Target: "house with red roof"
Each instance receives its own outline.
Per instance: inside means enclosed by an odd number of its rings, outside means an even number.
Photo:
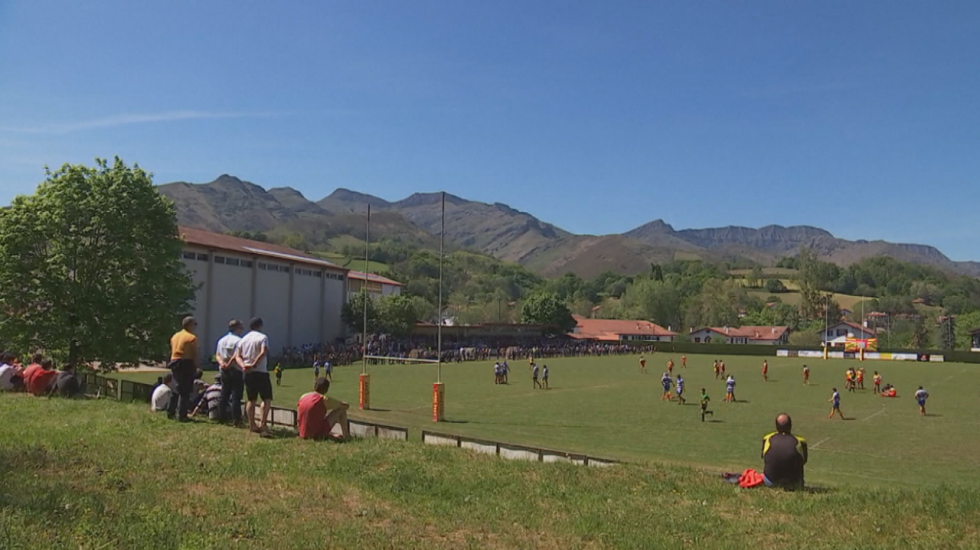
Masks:
[[[848,338],[854,338],[863,340],[876,338],[876,332],[872,329],[853,322],[841,321],[829,326],[822,335],[825,342],[832,346],[844,346]]]
[[[400,282],[375,274],[366,274],[363,272],[353,270],[348,273],[349,287],[350,295],[358,294],[364,291],[373,296],[380,296],[399,295],[403,286]],[[366,288],[361,286],[366,284]]]
[[[786,344],[788,340],[789,328],[785,326],[744,326],[740,327],[705,327],[692,331],[689,336],[691,343],[714,343],[760,345],[781,345]]]
[[[649,321],[631,320],[593,319],[578,315],[572,315],[576,322],[576,326],[568,336],[574,339],[607,342],[672,342],[677,333]]]

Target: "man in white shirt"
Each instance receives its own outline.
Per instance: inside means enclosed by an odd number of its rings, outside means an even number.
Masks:
[[[243,372],[238,364],[234,359],[244,328],[240,320],[234,319],[228,322],[229,332],[218,341],[215,356],[221,375],[221,393],[219,409],[221,413],[221,420],[226,421],[226,412],[230,410],[232,423],[236,426],[240,426],[242,421],[241,414],[241,403],[244,386]]]
[[[256,317],[250,321],[250,332],[245,335],[238,344],[235,360],[244,372],[244,381],[246,393],[246,414],[249,425],[249,429],[253,432],[268,436],[271,432],[267,425],[268,418],[272,404],[272,385],[267,366],[269,343],[268,337],[262,332],[263,322],[261,318]],[[255,420],[255,411],[256,401],[260,396],[263,402],[261,423],[256,427]]]
[[[173,374],[167,373],[163,378],[162,383],[155,388],[151,397],[151,411],[167,411],[169,406],[172,393]]]
[[[14,360],[10,354],[2,354],[0,357],[0,390],[9,391],[14,389],[13,377],[17,374],[17,369],[10,364]]]

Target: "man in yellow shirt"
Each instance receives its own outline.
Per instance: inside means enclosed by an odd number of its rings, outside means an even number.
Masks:
[[[168,418],[176,418],[181,422],[187,422],[195,376],[198,369],[198,344],[195,332],[197,323],[194,317],[187,316],[182,320],[182,329],[171,337],[171,356],[169,366],[176,384],[176,391],[172,394],[168,409]]]

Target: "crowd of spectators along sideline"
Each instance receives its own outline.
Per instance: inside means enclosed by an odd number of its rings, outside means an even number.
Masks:
[[[26,392],[36,396],[45,396],[78,397],[83,395],[83,390],[74,365],[66,364],[60,370],[56,370],[52,360],[45,358],[41,353],[35,353],[26,367],[22,366],[16,354],[8,352],[0,352],[0,391],[15,391]]]
[[[443,341],[442,361],[446,363],[458,363],[466,361],[515,360],[531,357],[544,358],[622,355],[641,353],[651,353],[657,349],[654,345],[631,345],[583,341],[564,337],[534,339],[522,338],[503,338],[490,340],[483,338]],[[374,335],[367,340],[367,356],[394,358],[389,360],[372,359],[368,361],[375,364],[382,362],[397,363],[399,359],[412,359],[435,360],[439,358],[438,345],[435,338],[396,338],[386,335]],[[282,348],[280,358],[282,365],[292,367],[307,367],[319,363],[329,362],[334,366],[350,365],[361,361],[360,345],[309,344],[304,346]]]

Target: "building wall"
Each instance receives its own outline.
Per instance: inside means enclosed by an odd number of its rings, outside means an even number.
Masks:
[[[190,304],[190,313],[196,317],[199,323],[199,332],[206,332],[205,306],[209,291],[207,280],[208,263],[209,255],[207,251],[202,249],[187,248],[181,256],[186,269],[191,275],[193,283],[196,289],[195,297]],[[197,336],[201,342],[199,350],[203,358],[208,356],[206,341],[203,333]]]
[[[293,276],[292,341],[295,345],[314,344],[319,343],[324,340],[320,333],[321,311],[322,269],[312,269],[302,266],[297,266],[294,270]]]
[[[324,274],[324,293],[322,299],[324,314],[323,341],[329,343],[346,336],[347,332],[341,318],[341,311],[343,306],[347,301],[347,292],[348,280],[344,273],[327,270]]]

